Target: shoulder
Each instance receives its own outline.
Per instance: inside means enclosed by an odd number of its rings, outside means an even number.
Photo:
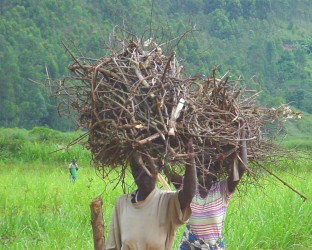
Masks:
[[[117,200],[115,204],[115,208],[118,210],[119,210],[123,207],[125,207],[128,202],[131,202],[131,195],[129,194],[124,194],[120,196]]]
[[[180,206],[179,197],[179,192],[181,191],[176,191],[160,190],[160,194],[159,192],[160,197],[159,199],[161,203],[166,204],[165,206]]]
[[[228,184],[227,180],[222,180],[219,185],[220,185],[219,189],[221,194],[225,199],[225,202],[228,203],[232,195],[233,194],[229,191]]]
[[[131,198],[131,195],[129,194],[124,194],[122,195],[118,198],[117,203],[123,203],[127,201],[130,195]]]
[[[215,182],[212,187],[211,190],[220,191],[225,190],[223,189],[227,189],[227,180],[220,180],[222,181]]]
[[[220,189],[227,191],[225,192],[229,192],[228,189],[228,180],[224,180],[220,181]]]
[[[227,184],[227,179],[223,179],[225,180],[222,180],[218,182],[220,186],[228,185]]]
[[[179,191],[175,191],[163,190],[158,189],[158,195],[162,197],[167,197],[169,198],[174,197],[178,195]]]
[[[174,203],[176,199],[178,202],[178,193],[180,192],[176,191],[162,190],[157,188],[155,191],[155,192],[151,198],[156,202],[165,206],[166,206],[170,203]]]

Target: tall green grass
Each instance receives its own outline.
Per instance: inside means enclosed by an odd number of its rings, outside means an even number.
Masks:
[[[68,168],[62,165],[36,163],[32,164],[2,164],[0,166],[1,181],[0,186],[0,249],[93,249],[93,244],[89,205],[92,199],[99,195],[103,195],[104,203],[104,218],[107,231],[113,206],[122,191],[120,187],[114,190],[114,182],[104,182],[90,166],[84,165],[78,172],[78,180],[74,183],[70,182]],[[226,220],[224,233],[228,249],[310,249],[312,237],[312,174],[310,166],[303,165],[298,169],[293,169],[290,174],[282,174],[285,180],[309,197],[308,201],[303,202],[300,197],[285,186],[269,178],[263,180],[260,186],[255,187],[249,186],[247,191],[235,193],[230,203]],[[181,227],[177,234],[174,247],[176,249],[184,227]],[[302,178],[293,176],[304,176]]]
[[[99,195],[103,195],[104,203],[104,217],[106,228],[106,234],[113,207],[122,190],[120,186],[114,187],[119,176],[113,172],[105,182],[101,179],[91,166],[91,154],[79,143],[66,148],[70,143],[83,134],[81,131],[65,133],[39,127],[29,131],[21,129],[0,129],[0,249],[93,249],[93,241],[90,220],[90,212],[89,205],[92,199]],[[234,194],[230,203],[224,229],[225,239],[228,249],[309,249],[312,241],[312,169],[309,161],[302,161],[294,166],[292,162],[284,162],[284,168],[275,168],[279,176],[308,197],[307,201],[303,202],[300,197],[288,188],[270,176],[262,177],[261,182],[256,186],[240,186],[241,191]],[[77,159],[78,164],[81,168],[78,172],[78,180],[74,183],[70,182],[67,166],[73,158]],[[173,250],[177,248],[184,227],[178,230]],[[136,187],[129,185],[128,192],[132,191]],[[62,146],[66,150],[59,150]]]
[[[312,183],[312,175],[311,168],[308,170],[307,166],[303,166],[302,169],[297,169],[293,170],[288,174],[280,174],[286,182],[309,198],[305,201],[297,194],[272,177],[267,177],[260,182],[262,186],[252,187],[248,187],[248,191],[243,194],[235,194],[230,204],[225,226],[225,236],[226,240],[229,244],[229,249],[310,249],[312,237]]]
[[[78,172],[78,180],[74,183],[70,182],[68,169],[62,166],[41,164],[6,165],[2,164],[0,168],[1,183],[0,186],[0,249],[92,249],[93,245],[90,221],[90,214],[89,205],[92,199],[104,192],[104,184],[102,180],[98,178],[91,167],[81,166]],[[105,220],[108,221],[111,214],[111,209],[117,196],[121,193],[121,190],[117,190],[108,196],[104,195]]]

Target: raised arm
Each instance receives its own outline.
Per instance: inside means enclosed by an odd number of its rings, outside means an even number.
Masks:
[[[188,161],[185,166],[185,172],[182,189],[179,192],[179,199],[181,210],[183,210],[188,206],[189,206],[195,194],[196,190],[196,168],[195,164],[192,139],[190,139],[188,143]]]
[[[175,172],[174,171],[170,171],[167,166],[165,166],[164,171],[164,172],[168,179],[174,186],[178,191],[181,187],[183,182],[183,177]]]
[[[233,193],[235,190],[244,173],[246,169],[247,161],[247,152],[246,137],[245,124],[243,120],[244,119],[240,119],[240,130],[239,153],[234,162],[232,165],[232,168],[230,172],[229,176],[227,180],[229,192]]]

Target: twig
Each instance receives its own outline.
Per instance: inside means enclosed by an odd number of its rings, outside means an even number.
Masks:
[[[307,197],[298,191],[289,184],[283,180],[271,171],[265,167],[259,164],[257,164],[258,166],[266,171],[271,175],[273,176],[281,182],[286,186],[299,195],[303,200],[304,201],[308,200],[307,199]]]

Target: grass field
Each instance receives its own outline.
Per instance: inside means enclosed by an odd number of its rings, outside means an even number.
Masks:
[[[113,206],[117,198],[122,193],[121,189],[112,190],[113,183],[106,184],[99,178],[91,167],[83,166],[78,172],[78,180],[74,183],[69,182],[69,175],[66,165],[58,166],[43,164],[7,164],[1,163],[0,168],[0,249],[93,249],[93,244],[89,205],[92,199],[102,194],[104,201],[104,217],[106,228],[109,223]],[[227,249],[311,249],[312,235],[312,172],[310,166],[303,165],[298,169],[291,170],[289,174],[284,174],[283,177],[286,181],[308,197],[307,201],[303,202],[301,198],[285,186],[271,178],[263,179],[261,188],[249,186],[247,191],[242,190],[234,195],[229,206],[224,230]],[[175,250],[181,235],[183,228],[180,228],[175,241]]]

